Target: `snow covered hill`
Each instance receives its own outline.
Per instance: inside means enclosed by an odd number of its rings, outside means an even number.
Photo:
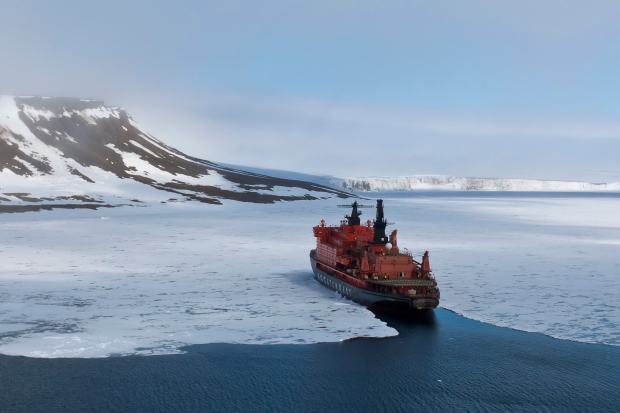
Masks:
[[[540,180],[511,179],[475,178],[429,175],[417,175],[413,176],[354,178],[334,178],[329,181],[341,189],[362,192],[385,191],[407,191],[432,189],[498,191],[620,191],[620,183],[598,183]]]
[[[227,200],[261,203],[350,196],[343,191],[316,183],[270,176],[236,169],[186,155],[156,139],[145,131],[121,108],[105,106],[103,101],[66,98],[20,97],[1,96],[0,101],[0,208],[7,212],[14,210],[37,210],[42,208],[111,206],[121,203],[168,202],[191,200],[214,204]]]

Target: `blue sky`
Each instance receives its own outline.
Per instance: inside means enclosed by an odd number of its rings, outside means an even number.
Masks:
[[[307,2],[273,1],[250,2],[224,1],[26,1],[0,1],[3,18],[3,34],[0,38],[0,93],[69,96],[99,98],[124,107],[165,142],[210,160],[339,175],[438,173],[569,179],[620,180],[620,168],[612,155],[620,149],[620,2],[532,1],[507,2],[487,1],[317,1]],[[345,152],[354,138],[363,154],[377,141],[383,142],[387,167],[371,165],[371,155],[343,160],[328,155],[322,165],[312,161],[320,154]],[[416,151],[425,146],[425,162]],[[305,148],[303,156],[295,150],[302,144]]]

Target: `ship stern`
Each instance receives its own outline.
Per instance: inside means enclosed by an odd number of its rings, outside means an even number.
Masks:
[[[409,301],[409,307],[418,310],[425,310],[437,308],[439,304],[439,300],[437,298],[427,297],[421,297],[419,298],[411,298]]]

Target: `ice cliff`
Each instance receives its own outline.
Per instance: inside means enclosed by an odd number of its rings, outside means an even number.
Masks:
[[[330,180],[332,184],[342,189],[361,192],[386,191],[409,191],[435,189],[452,190],[506,191],[620,191],[620,183],[599,183],[541,180],[511,179],[479,178],[461,177],[434,175],[416,175],[412,176],[353,178],[334,178]]]

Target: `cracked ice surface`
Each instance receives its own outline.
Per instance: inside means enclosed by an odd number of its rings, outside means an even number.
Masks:
[[[441,306],[473,319],[501,326],[532,332],[539,332],[553,337],[578,341],[620,345],[620,212],[620,194],[605,196],[564,195],[548,196],[473,195],[456,193],[449,196],[430,194],[426,196],[386,196],[386,215],[399,230],[399,245],[410,247],[415,256],[427,249],[431,252],[431,264],[441,289]]]
[[[361,336],[385,337],[396,333],[363,308],[318,285],[312,278],[307,255],[314,243],[310,228],[322,218],[336,224],[344,211],[335,208],[336,201],[306,201],[271,205],[231,203],[221,206],[188,203],[94,211],[70,210],[0,216],[0,353],[47,357],[95,357],[116,354],[152,354],[175,353],[184,344],[219,342],[248,343],[307,343],[338,340]],[[419,257],[427,248],[431,254],[431,264],[442,291],[441,306],[476,320],[565,339],[620,345],[620,197],[590,195],[536,196],[426,193],[401,195],[384,194],[387,218],[399,229],[399,244]]]
[[[0,215],[0,353],[41,357],[98,357],[119,354],[162,354],[179,352],[182,345],[215,342],[262,344],[327,342],[363,336],[380,337],[396,335],[395,331],[363,307],[344,299],[313,281],[307,252],[315,245],[310,227],[319,219],[316,214],[326,209],[339,215],[332,202],[314,201],[271,205],[232,203],[222,206],[187,203],[97,211],[64,210],[41,213]]]

